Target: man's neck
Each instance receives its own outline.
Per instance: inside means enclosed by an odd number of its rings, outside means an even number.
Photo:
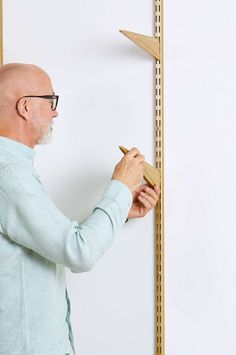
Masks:
[[[34,148],[35,144],[31,141],[33,140],[27,139],[27,137],[25,135],[21,134],[17,134],[14,132],[6,130],[1,130],[0,128],[0,136],[1,136],[14,140],[18,142],[26,145],[30,147],[30,148]]]

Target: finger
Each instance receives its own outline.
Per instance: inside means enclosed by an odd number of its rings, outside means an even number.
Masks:
[[[149,202],[150,202],[151,206],[155,206],[157,201],[156,199],[149,195],[149,194],[142,191],[141,190],[140,195],[144,198]]]
[[[154,188],[155,192],[159,195],[161,190],[159,186],[155,185]]]
[[[127,152],[126,157],[130,158],[134,158],[135,156],[139,154],[139,150],[135,147],[131,149],[130,149],[128,153]]]
[[[144,197],[140,195],[138,197],[139,201],[143,204],[145,208],[149,210],[150,209],[153,207],[149,201]]]
[[[136,198],[137,198],[138,194],[139,196],[140,191],[143,191],[147,185],[148,184],[145,184],[140,186],[134,191],[133,192],[133,197]]]
[[[143,190],[149,194],[157,201],[159,197],[160,191],[160,189],[156,191],[158,191],[159,192],[155,192],[155,190],[147,186],[147,187]]]
[[[144,184],[140,186],[139,186],[136,191],[137,192],[139,193],[140,191],[144,191],[147,186],[148,188],[148,184]]]
[[[139,154],[134,158],[140,163],[143,163],[145,161],[145,157],[143,155]]]

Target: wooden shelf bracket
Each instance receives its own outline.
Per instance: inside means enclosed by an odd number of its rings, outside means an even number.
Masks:
[[[140,34],[137,33],[124,30],[120,30],[120,32],[132,41],[151,55],[157,60],[160,60],[160,38],[156,37],[153,37]]]

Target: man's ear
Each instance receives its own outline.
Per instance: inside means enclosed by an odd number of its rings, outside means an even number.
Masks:
[[[26,120],[30,119],[29,118],[29,100],[26,99],[28,98],[21,98],[17,101],[16,108],[16,109],[19,115]]]

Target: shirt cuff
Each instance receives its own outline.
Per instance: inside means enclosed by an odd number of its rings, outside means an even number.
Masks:
[[[104,191],[102,198],[95,208],[99,208],[105,211],[116,225],[123,225],[126,220],[133,201],[133,195],[129,188],[125,184],[118,180],[112,179]]]

